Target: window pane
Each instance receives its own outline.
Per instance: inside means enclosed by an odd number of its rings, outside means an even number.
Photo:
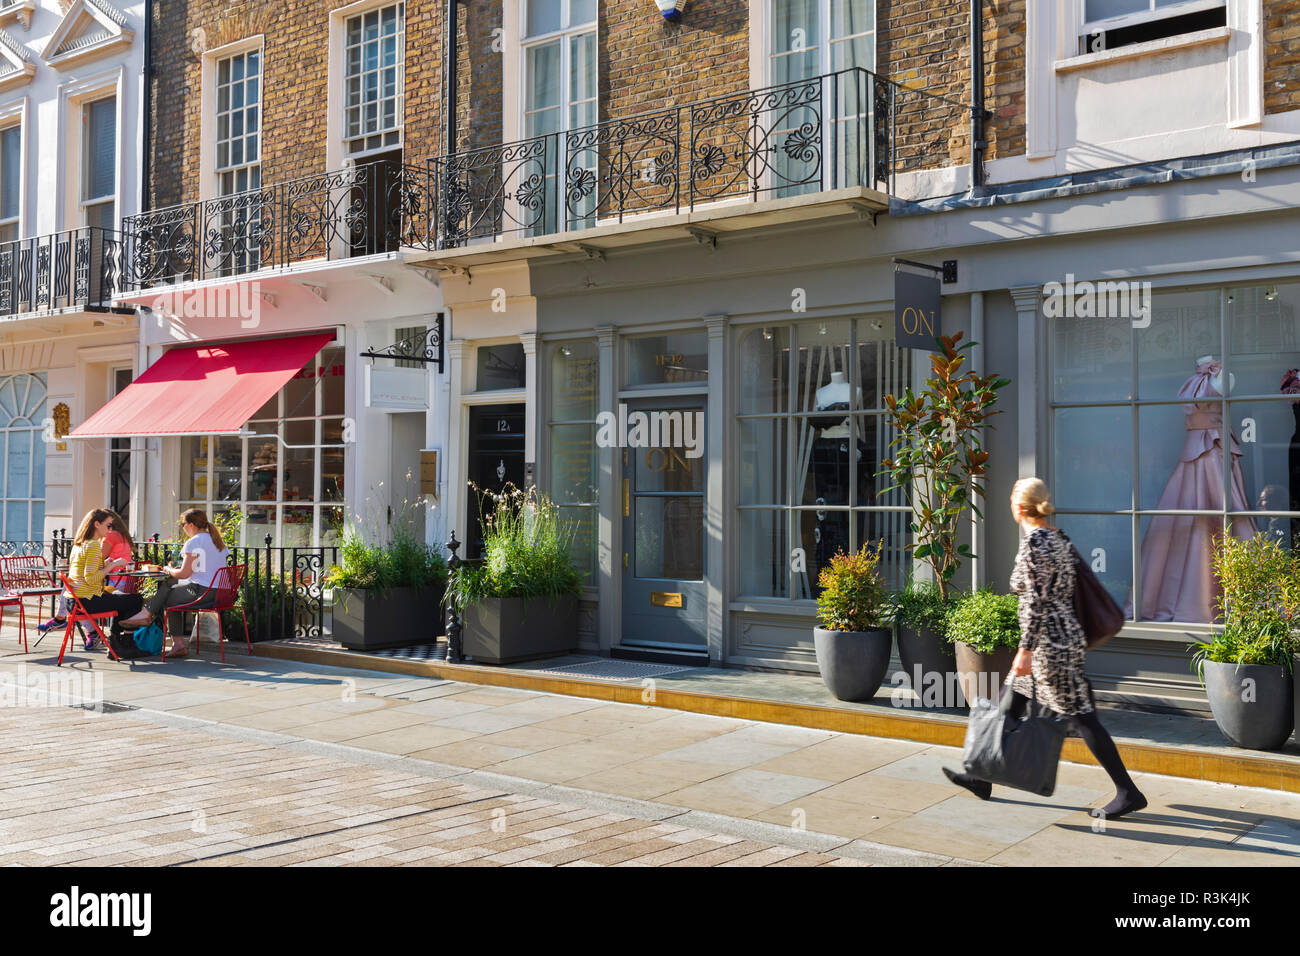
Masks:
[[[326,348],[320,352],[322,403],[322,415],[341,415],[345,413],[345,369],[343,348]]]
[[[597,535],[599,512],[594,508],[560,507],[559,512],[561,519],[572,526],[575,533],[571,543],[570,554],[572,564],[584,573],[586,583],[591,584],[595,581],[597,544]]]
[[[1052,377],[1053,395],[1056,401],[1124,400],[1132,398],[1132,345],[1133,333],[1130,319],[1122,317],[1100,319],[1058,318],[1052,320],[1053,373]]]
[[[676,580],[703,580],[703,563],[704,499],[702,495],[685,496],[661,496],[637,498],[633,509],[636,534],[634,545],[634,572],[637,577]]]
[[[597,0],[570,0],[570,8],[568,26],[576,26],[595,21],[597,13]]]
[[[1054,495],[1058,508],[1086,510],[1123,510],[1132,506],[1132,412],[1130,406],[1106,408],[1058,409],[1055,414],[1053,428],[1054,443],[1053,472],[1055,479]]]
[[[20,201],[21,147],[21,128],[11,127],[1,133],[0,150],[0,218],[8,219],[19,215]]]
[[[836,320],[816,323],[803,323],[798,326],[798,355],[796,371],[796,409],[805,411],[824,410],[844,410],[863,407],[860,384],[855,390],[850,388],[848,373],[850,362],[850,320]]]
[[[707,335],[701,332],[687,332],[637,338],[625,340],[625,354],[627,367],[626,385],[634,386],[708,381]]]
[[[1195,371],[1199,358],[1221,358],[1222,339],[1221,326],[1221,296],[1218,290],[1160,293],[1153,296],[1151,322],[1148,328],[1137,330],[1139,397],[1145,400],[1173,399]]]
[[[1231,356],[1228,365],[1233,377],[1232,395],[1278,395],[1288,370],[1300,367],[1300,330],[1297,315],[1300,311],[1300,284],[1293,283],[1229,289],[1230,299],[1227,306]]]
[[[561,78],[560,71],[561,49],[559,40],[543,45],[529,48],[527,54],[527,63],[528,75],[526,109],[530,111],[559,106],[561,101]]]
[[[504,345],[482,346],[477,349],[477,375],[476,386],[478,391],[524,388],[526,384],[526,360],[522,344],[502,344]]]
[[[789,551],[785,512],[773,511],[745,510],[740,512],[740,592],[744,595],[760,597],[786,597],[788,593]],[[799,592],[794,597],[811,597],[811,583],[806,573],[799,573]]]
[[[755,419],[740,421],[739,426],[740,505],[787,505],[786,471],[787,451],[786,440],[788,425],[784,419]]]
[[[551,416],[555,420],[594,420],[599,410],[599,360],[597,345],[591,342],[574,342],[556,346],[552,350],[551,378],[552,398]]]
[[[561,504],[594,503],[598,498],[597,489],[598,452],[595,442],[595,426],[589,425],[572,426],[553,426],[551,430],[551,456],[550,495],[554,501]]]
[[[311,545],[313,532],[312,527],[313,516],[315,509],[308,507],[283,507],[283,524],[280,544],[284,547],[303,547]]]
[[[846,37],[873,30],[875,26],[875,0],[831,0],[831,38]]]
[[[89,104],[84,108],[86,145],[85,161],[87,168],[84,199],[90,199],[112,195],[115,188],[116,154],[116,98],[109,98]]]
[[[1150,406],[1139,409],[1138,471],[1140,478],[1140,507],[1144,510],[1220,510],[1223,506],[1223,462],[1217,443],[1222,439],[1221,408],[1217,401],[1209,400],[1181,406]]]
[[[181,487],[185,498],[192,500],[208,501],[210,492],[208,475],[211,441],[209,437],[194,436],[181,439],[181,455],[183,480]]]
[[[789,332],[786,326],[755,328],[746,333],[741,341],[740,356],[740,410],[742,414],[787,411],[789,378]]]
[[[562,0],[527,0],[526,36],[534,36],[561,29]]]
[[[1235,402],[1229,405],[1229,413],[1242,454],[1239,459],[1241,470],[1235,478],[1238,484],[1231,506],[1234,510],[1280,511],[1300,510],[1297,506],[1300,502],[1300,405],[1285,401]],[[1255,521],[1256,528],[1263,529],[1269,525],[1269,520],[1262,518]],[[1274,530],[1285,522],[1274,520]]]
[[[1143,12],[1150,9],[1148,0],[1085,0],[1085,17],[1089,22],[1128,14]]]
[[[572,38],[570,42],[570,98],[572,102],[594,99],[596,95],[597,70],[596,65],[596,33],[587,33],[580,36]]]
[[[1111,596],[1123,607],[1131,598],[1130,590],[1132,581],[1132,519],[1127,516],[1093,516],[1061,514],[1053,522],[1065,532]],[[1124,610],[1131,615],[1131,605]]]

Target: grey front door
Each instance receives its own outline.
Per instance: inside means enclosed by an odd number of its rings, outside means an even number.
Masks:
[[[620,506],[623,523],[622,645],[700,649],[706,646],[705,531],[706,457],[692,457],[688,449],[665,442],[663,447],[624,448]],[[699,423],[698,448],[703,449],[703,403],[697,399],[691,403],[675,404],[660,400],[628,404],[629,416],[636,413],[688,416]]]

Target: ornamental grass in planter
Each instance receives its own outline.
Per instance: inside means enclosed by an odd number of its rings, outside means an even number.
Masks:
[[[865,545],[857,554],[836,553],[821,571],[819,577],[818,615],[819,627],[814,628],[814,645],[820,673],[827,687],[838,700],[863,701],[873,698],[884,680],[891,652],[892,636],[886,625],[889,592],[879,574],[880,543],[873,549]]]
[[[328,570],[328,582],[334,590],[333,635],[343,646],[356,650],[371,650],[431,642],[444,631],[441,610],[448,574],[446,564],[440,553],[416,538],[413,529],[402,522],[392,528],[387,545],[369,543],[356,527],[345,528],[339,548],[339,563]]]
[[[1272,750],[1283,746],[1295,725],[1294,656],[1300,649],[1295,630],[1300,621],[1300,555],[1270,538],[1260,535],[1245,540],[1227,536],[1216,539],[1212,567],[1222,590],[1217,603],[1222,622],[1207,641],[1195,644],[1192,665],[1204,684],[1213,715],[1221,731],[1234,745],[1249,749]]]
[[[462,619],[462,652],[476,663],[498,664],[569,652],[577,647],[577,598],[583,584],[583,575],[573,564],[571,554],[576,525],[562,519],[555,503],[532,487],[526,493],[509,484],[494,498],[493,507],[480,507],[484,561],[460,565],[448,585],[445,603],[456,608]]]
[[[937,582],[910,582],[892,595],[893,617],[897,630],[898,650],[903,669],[912,688],[918,694],[928,687],[947,688],[956,672],[955,652],[946,635],[948,619],[955,602],[945,597]],[[941,706],[953,706],[957,702],[944,700]]]
[[[1020,640],[1018,616],[1018,600],[1015,595],[994,593],[991,589],[985,588],[963,595],[956,603],[947,620],[947,638],[954,645],[958,681],[968,707],[979,697],[997,701],[1003,683],[1010,672],[1013,657]]]

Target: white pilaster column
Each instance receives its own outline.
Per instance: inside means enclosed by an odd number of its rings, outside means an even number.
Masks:
[[[444,520],[449,536],[454,531],[462,543],[467,540],[468,529],[465,525],[465,455],[462,419],[461,391],[465,342],[461,339],[452,339],[446,345],[446,357],[448,362],[450,385],[447,400],[447,435],[443,481]],[[458,553],[462,559],[467,556],[463,548]]]
[[[971,370],[980,375],[985,374],[985,300],[983,292],[972,292],[970,303],[970,341],[976,344],[968,352]],[[986,543],[986,522],[971,508],[971,548],[976,557],[969,562],[970,568],[972,590],[977,590],[984,584],[985,570],[987,566]]]
[[[538,400],[539,388],[537,377],[537,333],[521,333],[519,337],[524,350],[526,373],[525,383],[526,397],[525,420],[525,485],[537,485],[536,467],[537,463],[537,440],[541,411]]]
[[[604,655],[621,640],[622,524],[622,501],[620,492],[621,464],[621,451],[617,446],[597,450],[599,510],[597,556],[597,582],[599,598],[598,633],[600,652]],[[599,410],[617,412],[618,370],[615,328],[611,325],[596,327],[599,353]]]
[[[1018,363],[1017,382],[1018,400],[1017,413],[1019,477],[1038,476],[1042,470],[1043,463],[1040,439],[1039,393],[1044,384],[1039,373],[1041,360],[1040,347],[1044,341],[1042,307],[1042,285],[1016,287],[1010,290],[1018,316]]]
[[[709,397],[706,419],[706,459],[708,463],[706,476],[705,579],[707,598],[706,633],[710,661],[719,664],[725,660],[726,600],[729,588],[723,530],[728,507],[725,497],[724,469],[727,444],[727,352],[726,347],[727,315],[708,316],[705,321],[708,332],[708,369]]]

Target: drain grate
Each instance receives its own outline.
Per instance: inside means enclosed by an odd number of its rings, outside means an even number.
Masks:
[[[84,703],[68,705],[73,709],[80,709],[93,712],[112,713],[118,713],[138,710],[138,706],[116,702],[104,701],[95,703]]]
[[[583,662],[546,668],[536,668],[537,672],[562,676],[584,677],[614,681],[633,681],[666,676],[694,669],[690,667],[612,659],[597,659],[587,662]]]

